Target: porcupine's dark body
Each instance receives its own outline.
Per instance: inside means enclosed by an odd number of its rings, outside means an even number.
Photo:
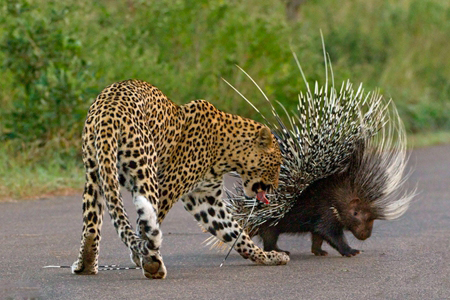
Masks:
[[[349,184],[349,172],[342,172],[317,181],[304,190],[302,194],[298,196],[293,206],[275,226],[271,226],[271,220],[263,224],[258,228],[258,235],[263,241],[265,251],[274,250],[288,253],[290,252],[278,248],[277,243],[279,235],[284,233],[293,234],[297,234],[310,232],[312,235],[312,244],[311,251],[314,255],[321,256],[325,256],[329,253],[321,249],[322,243],[325,240],[342,255],[350,257],[359,254],[359,250],[353,249],[349,246],[344,235],[344,230],[349,229],[359,240],[364,240],[370,237],[374,221],[376,217],[370,210],[369,206],[364,204],[359,198],[353,198]],[[341,206],[336,198],[339,193],[348,199],[348,201],[341,201]]]
[[[289,193],[294,195],[292,208],[277,220],[269,220],[255,227],[253,232],[262,238],[265,251],[274,250],[290,253],[278,248],[277,241],[280,234],[287,233],[303,233],[310,232],[312,236],[312,243],[311,252],[318,256],[327,256],[327,252],[320,249],[324,240],[328,243],[342,255],[349,257],[359,254],[359,250],[353,249],[349,246],[344,235],[344,230],[349,230],[358,240],[365,240],[371,236],[374,220],[378,219],[383,220],[395,219],[402,215],[407,209],[413,193],[406,193],[402,195],[399,191],[404,181],[403,170],[407,160],[404,153],[404,131],[400,129],[395,133],[398,140],[394,143],[396,147],[389,146],[384,147],[382,143],[373,143],[373,137],[362,134],[358,142],[354,143],[353,150],[344,163],[344,169],[312,182],[308,187],[301,192],[295,189]],[[393,140],[392,136],[381,133],[379,138],[388,145],[392,145]],[[397,122],[391,119],[390,127]]]

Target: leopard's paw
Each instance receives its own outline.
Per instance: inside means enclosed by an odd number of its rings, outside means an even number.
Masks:
[[[79,259],[72,264],[71,269],[72,273],[78,275],[96,275],[98,272],[98,265],[96,264],[87,265],[81,261]]]
[[[278,252],[274,250],[272,251],[265,251],[259,250],[261,251],[257,251],[254,255],[250,257],[255,263],[263,265],[284,265],[288,263],[290,259],[288,254],[284,252]]]
[[[267,259],[267,265],[286,265],[290,260],[289,254],[285,252],[278,252],[274,250],[273,251],[267,252],[266,251]]]
[[[142,267],[143,273],[146,278],[153,279],[163,279],[166,277],[167,273],[166,268],[163,262],[162,257],[158,252],[156,255],[147,257],[143,257],[140,259],[140,263]]]

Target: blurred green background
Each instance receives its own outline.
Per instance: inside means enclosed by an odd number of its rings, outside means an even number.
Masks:
[[[309,81],[325,81],[320,33],[322,29],[338,85],[349,78],[355,85],[363,81],[366,91],[379,87],[384,96],[393,99],[416,145],[449,140],[450,118],[450,1],[446,0],[250,0],[246,1],[230,0],[168,0],[148,1],[138,0],[60,1],[32,0],[24,1],[0,0],[0,55],[1,69],[0,92],[0,198],[18,199],[81,190],[84,177],[81,162],[80,137],[86,112],[96,95],[107,85],[116,81],[132,78],[142,79],[157,86],[176,103],[183,104],[195,99],[206,99],[222,110],[260,120],[259,116],[229,87],[222,81],[221,76],[231,83],[264,112],[264,101],[257,89],[234,65],[239,65],[251,75],[271,99],[279,101],[292,110],[295,106],[298,92],[305,88],[289,47],[297,53]]]

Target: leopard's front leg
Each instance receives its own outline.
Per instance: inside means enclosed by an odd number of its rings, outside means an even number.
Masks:
[[[221,198],[222,190],[222,181],[218,182],[206,182],[181,198],[184,204],[185,209],[192,214],[195,218],[203,227],[206,230],[231,247],[237,238],[238,238],[234,248],[242,257],[250,259],[258,264],[271,265],[284,265],[289,261],[289,257],[286,253],[273,251],[266,252],[254,244],[250,237],[244,232],[239,236],[242,229],[239,225],[233,218],[231,213]]]

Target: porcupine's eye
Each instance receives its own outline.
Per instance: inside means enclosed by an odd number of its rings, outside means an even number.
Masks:
[[[358,214],[358,212],[356,211],[354,211],[353,216],[357,216]]]

